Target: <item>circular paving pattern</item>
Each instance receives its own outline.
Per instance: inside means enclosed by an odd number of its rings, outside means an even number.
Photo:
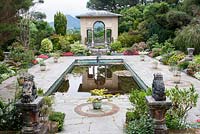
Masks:
[[[173,80],[168,80],[164,82],[166,84],[164,85],[171,86],[176,86],[177,85],[179,87],[187,87],[191,86],[191,83],[189,81],[181,80],[180,83],[177,84],[176,82],[175,84]]]
[[[120,108],[114,104],[113,103],[103,102],[102,104],[102,108],[99,110],[94,110],[92,104],[93,103],[84,103],[79,105],[75,107],[74,111],[80,115],[90,117],[99,117],[108,116],[114,114],[118,112]]]

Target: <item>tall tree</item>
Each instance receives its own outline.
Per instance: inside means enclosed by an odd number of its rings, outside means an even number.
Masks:
[[[0,20],[0,46],[1,46],[6,42],[10,40],[15,38],[19,33],[19,30],[17,26],[20,18],[20,13],[28,10],[30,6],[34,5],[33,4],[33,0],[1,0],[0,5],[0,15],[1,13]]]
[[[66,34],[67,26],[67,19],[65,15],[60,12],[57,12],[54,16],[54,27],[57,34],[65,35]]]
[[[87,2],[87,7],[91,9],[101,10],[105,10],[114,12],[118,12],[117,11],[126,7],[133,6],[139,3],[139,0],[89,0],[89,2]]]

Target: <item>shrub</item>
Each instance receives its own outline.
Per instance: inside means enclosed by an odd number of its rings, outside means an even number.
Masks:
[[[161,50],[161,54],[166,54],[170,53],[175,50],[173,43],[173,40],[169,39],[170,40],[166,40],[163,44]]]
[[[129,134],[153,134],[153,129],[154,131],[153,126],[153,120],[148,116],[144,115],[143,114],[139,120],[132,120],[132,121],[128,123],[126,130],[126,133]]]
[[[14,101],[8,102],[10,103],[5,103],[1,101],[0,102],[0,131],[4,131],[6,130],[13,131],[11,130],[16,131],[17,131],[21,130],[22,126],[22,115],[19,111],[15,106],[15,102]]]
[[[176,52],[174,55],[169,58],[168,63],[171,65],[177,65],[179,62],[180,61],[185,57],[185,54],[181,52]]]
[[[200,55],[197,55],[194,57],[194,61],[195,63],[200,65]]]
[[[184,62],[180,62],[178,65],[178,67],[182,70],[186,69],[188,67],[189,63],[189,61],[182,61]]]
[[[122,47],[122,46],[121,42],[117,41],[111,44],[110,45],[112,51],[117,51],[121,49]]]
[[[61,45],[61,50],[64,52],[69,52],[71,50],[70,43],[68,40],[68,37],[66,36],[60,36],[59,41],[60,47]]]
[[[154,48],[152,49],[153,57],[157,57],[157,56],[161,55],[161,48]]]
[[[175,127],[176,125],[176,129],[182,128],[186,127],[186,117],[188,112],[192,107],[196,106],[198,97],[198,94],[197,94],[195,89],[193,85],[188,89],[179,89],[177,85],[176,87],[166,91],[166,95],[169,97],[172,102],[172,108],[168,111],[167,120],[166,119],[169,128],[171,127]],[[173,122],[175,124],[170,124]]]
[[[71,44],[71,52],[72,52],[76,55],[85,55],[86,53],[86,46],[78,43],[78,42],[73,43],[75,44]]]
[[[153,34],[147,41],[148,46],[152,49],[153,48],[153,44],[154,46],[157,42],[158,44],[159,38],[158,40],[158,35],[157,34]]]
[[[130,33],[124,32],[126,33],[122,33],[118,38],[118,41],[120,41],[123,47],[130,47],[135,43],[141,42],[143,39],[142,35],[140,35],[140,34],[136,32],[137,33],[133,33],[129,32]]]
[[[50,121],[54,121],[58,122],[58,131],[61,131],[63,128],[64,123],[65,113],[57,112],[53,112],[49,115],[49,119]]]
[[[42,40],[41,45],[40,51],[46,53],[50,53],[53,49],[53,45],[51,41],[52,40],[50,40],[47,38],[46,38]]]
[[[200,65],[194,62],[190,62],[188,66],[188,70],[191,72],[186,72],[190,75],[194,75],[195,73],[200,71]]]
[[[185,27],[181,30],[177,32],[176,37],[174,40],[174,42],[176,49],[186,52],[187,50],[187,48],[195,48],[195,53],[199,53],[200,51],[200,46],[199,48],[200,40],[200,29],[199,31],[200,24],[197,24],[193,25],[189,25]]]
[[[22,65],[22,67],[26,68],[30,66],[30,65],[34,59],[34,52],[31,50],[26,50],[20,43],[16,42],[15,41],[9,49],[10,49],[10,57],[14,62],[18,62],[22,63],[19,65]]]
[[[147,107],[145,97],[147,94],[145,91],[135,90],[134,89],[131,93],[130,97],[129,98],[130,102],[135,106],[134,109],[134,114],[133,114],[135,119],[139,119],[142,115],[147,114]]]
[[[53,49],[56,51],[61,49],[61,46],[59,42],[60,35],[55,35],[57,34],[50,36],[50,40],[51,40],[53,45]]]
[[[126,120],[127,124],[126,131],[128,134],[153,134],[153,122],[149,115],[148,114],[148,108],[146,102],[145,96],[152,94],[150,89],[146,91],[146,92],[142,90],[133,90],[130,95],[129,99],[132,104],[134,107],[134,108],[129,110],[126,114]]]
[[[161,60],[164,65],[168,65],[169,64],[168,60],[169,62],[169,58],[173,56],[173,55],[177,52],[173,51],[169,53],[167,53],[162,55],[162,59]]]
[[[3,63],[0,63],[0,83],[10,77],[16,74],[15,71],[8,67],[8,65]]]

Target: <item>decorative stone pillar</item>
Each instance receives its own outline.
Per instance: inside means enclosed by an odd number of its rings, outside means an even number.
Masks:
[[[94,29],[92,29],[92,42],[91,46],[94,47]]]
[[[15,104],[18,109],[22,112],[23,122],[23,127],[21,131],[22,134],[47,134],[48,128],[44,124],[40,123],[39,115],[39,111],[43,104],[43,97],[38,97],[38,98],[33,101],[34,102],[28,103],[22,103],[21,100],[19,101]]]
[[[104,39],[105,44],[107,47],[107,29],[104,30],[104,36],[105,34]]]
[[[153,93],[152,96],[146,96],[146,100],[149,108],[150,114],[154,121],[154,134],[168,134],[167,128],[165,120],[165,115],[168,109],[172,106],[172,102],[165,96],[165,88],[163,80],[163,76],[160,74],[154,74],[154,78],[152,86]]]

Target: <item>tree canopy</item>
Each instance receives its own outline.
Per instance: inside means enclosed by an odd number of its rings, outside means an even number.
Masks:
[[[20,16],[19,16],[21,12],[27,11],[29,8],[29,7],[33,5],[33,0],[1,0],[0,5],[0,15],[1,13],[0,20],[0,44],[1,46],[6,42],[9,40],[13,39],[17,35],[19,30],[17,26]]]
[[[101,10],[105,10],[115,12],[119,10],[120,9],[124,9],[122,8],[133,6],[139,3],[139,0],[89,0],[89,2],[87,2],[87,8],[92,9]]]
[[[54,27],[57,34],[65,35],[66,34],[67,26],[67,19],[65,15],[60,12],[57,12],[54,16]]]

